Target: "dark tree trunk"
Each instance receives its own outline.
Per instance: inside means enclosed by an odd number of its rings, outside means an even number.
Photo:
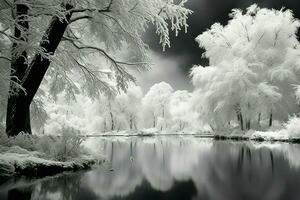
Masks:
[[[244,129],[244,125],[243,118],[240,105],[238,103],[235,108],[237,116],[237,119],[240,124],[240,125],[242,132]]]
[[[153,128],[157,127],[156,126],[156,118],[154,114],[153,115]]]
[[[112,112],[110,112],[111,122],[111,130],[114,130],[115,128],[114,120]]]
[[[273,116],[272,118],[272,111],[270,114],[269,121],[269,125],[271,128],[272,124],[273,118],[272,120]]]
[[[130,130],[133,130],[133,117],[134,116],[130,115]]]
[[[246,129],[249,130],[250,130],[251,126],[251,121],[249,120],[247,120],[246,125]]]
[[[106,122],[105,120],[104,122],[104,132],[106,132],[107,131]]]
[[[8,105],[8,110],[12,110],[14,112],[10,115],[7,115],[7,134],[10,136],[17,135],[21,131],[31,132],[30,127],[26,126],[24,115],[24,113],[28,112],[31,103],[39,87],[50,64],[50,60],[40,54],[36,54],[33,59],[25,73],[24,77],[22,79],[21,83],[22,87],[26,90],[26,94],[23,92],[21,90],[15,100]],[[57,16],[53,16],[51,20],[50,24],[45,33],[39,46],[44,49],[44,53],[48,54],[53,55],[59,44],[68,25],[71,16],[71,12],[66,12],[65,19],[63,20],[59,19]],[[67,4],[64,9],[69,10],[74,6]]]
[[[261,115],[261,113],[259,113],[258,118],[258,127],[260,127]]]
[[[28,42],[28,34],[29,24],[27,19],[28,9],[26,5],[19,3],[15,2],[15,7],[13,13],[15,21],[14,37],[18,39],[18,41],[15,41],[12,46],[11,76],[10,92],[14,92],[23,93],[24,96],[24,91],[18,91],[14,82],[21,84],[21,80],[24,78],[25,72],[28,68],[27,59],[27,51],[17,52],[17,49],[22,47],[23,44]],[[13,94],[8,97],[7,107],[6,126],[7,134],[11,136],[16,135],[22,131],[31,134],[30,113],[30,107],[19,100],[18,94]],[[20,106],[14,108],[14,104],[19,104]]]
[[[240,121],[241,130],[244,130],[244,126],[243,123],[244,125],[243,118],[243,117],[241,113],[239,113],[239,117]]]

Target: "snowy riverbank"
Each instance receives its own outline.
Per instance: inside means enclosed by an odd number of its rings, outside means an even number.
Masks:
[[[96,158],[89,156],[84,156],[72,159],[64,162],[52,160],[44,158],[42,154],[38,152],[34,151],[28,151],[19,147],[15,146],[13,147],[7,148],[0,146],[1,151],[0,160],[0,177],[20,176],[37,177],[49,176],[52,175],[68,171],[74,171],[88,169],[95,165],[101,164],[104,160],[104,158]]]
[[[258,141],[283,142],[296,143],[300,143],[300,119],[297,117],[292,117],[287,123],[283,124],[281,128],[265,130],[266,131],[258,131],[250,130],[246,132],[238,131],[234,131],[230,134],[226,133],[219,133],[215,134],[214,138],[220,140],[230,139],[231,140],[245,140]]]
[[[223,134],[217,134],[212,137],[216,140],[227,140],[246,141],[255,141],[262,142],[266,141],[273,142],[281,142],[296,143],[300,143],[300,137],[289,137],[283,136],[277,137],[266,132],[255,132],[255,133],[251,135],[246,133],[245,135],[237,134],[231,134],[227,135]]]
[[[282,127],[282,129],[272,129],[264,131],[260,131],[248,130],[250,131],[231,130],[214,132],[204,131],[186,131],[176,132],[160,131],[156,129],[146,129],[139,131],[135,132],[125,131],[114,132],[98,133],[87,135],[84,137],[151,137],[178,136],[182,137],[189,136],[201,138],[212,138],[218,140],[226,140],[249,141],[262,141],[277,142],[300,143],[300,133],[297,131],[298,121],[300,125],[300,120],[297,118],[292,118],[289,122]]]

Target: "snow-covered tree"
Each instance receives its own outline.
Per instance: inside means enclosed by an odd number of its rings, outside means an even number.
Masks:
[[[9,62],[4,60],[1,60],[0,58],[0,65],[4,67],[2,67],[0,67],[0,112],[1,110],[0,117],[0,128],[4,129],[4,124],[6,112],[5,113],[6,107],[8,94],[9,88],[9,78],[10,80],[9,72],[10,74],[8,67],[6,67],[4,66],[9,66]]]
[[[283,9],[279,10],[260,8],[256,5],[252,5],[244,12],[238,9],[234,9],[230,15],[232,19],[224,26],[218,23],[214,24],[209,30],[199,35],[196,39],[201,48],[205,49],[204,56],[208,58],[210,66],[207,67],[197,66],[193,68],[191,73],[196,90],[194,103],[196,108],[206,122],[213,128],[223,128],[238,122],[242,129],[259,128],[262,122],[267,122],[271,127],[273,119],[287,120],[288,115],[298,111],[295,98],[293,85],[299,82],[300,57],[299,50],[299,44],[296,34],[300,24],[298,20],[293,17],[292,11]]]
[[[170,100],[173,90],[173,89],[169,84],[164,82],[159,82],[161,83],[154,84],[149,90],[143,99],[144,115],[144,120],[147,127],[155,127],[160,129],[161,130],[166,129],[168,125],[170,118],[170,113],[169,108],[170,104]]]
[[[126,129],[133,130],[137,130],[143,127],[142,112],[141,113],[142,108],[142,100],[143,94],[141,88],[137,86],[131,86],[127,89],[126,93],[121,94],[116,97],[117,101],[119,107],[121,112],[117,115],[123,114],[125,119],[126,119]]]
[[[183,130],[191,127],[191,124],[194,117],[194,114],[191,109],[190,104],[191,106],[191,102],[192,94],[185,90],[178,90],[173,93],[170,100],[170,113],[172,118],[173,130],[177,131],[181,131]]]
[[[98,115],[102,116],[103,119],[102,124],[103,122],[102,128],[103,126],[102,130],[105,132],[110,131],[115,131],[117,128],[117,117],[121,115],[117,114],[119,113],[119,109],[118,109],[116,100],[114,96],[110,96],[110,97],[104,95],[100,97],[99,102],[99,111]]]
[[[71,129],[82,134],[92,134],[101,132],[103,128],[103,116],[99,115],[100,111],[99,102],[97,101],[93,101],[85,95],[79,94],[76,95],[76,101],[71,101],[66,103],[65,96],[64,92],[57,96],[57,100],[49,99],[44,99],[45,103],[44,108],[48,115],[41,127],[32,126],[35,133],[50,135],[48,134],[58,134],[61,130],[66,129]],[[34,126],[37,123],[33,123]]]
[[[126,90],[128,82],[136,80],[128,71],[128,67],[134,67],[141,69],[148,67],[147,47],[142,40],[142,35],[150,24],[154,25],[163,48],[170,46],[169,33],[169,27],[177,34],[180,29],[187,29],[186,20],[191,11],[185,7],[186,0],[176,3],[172,0],[105,0],[101,1],[85,0],[55,0],[51,1],[43,0],[34,1],[24,0],[6,0],[1,2],[0,13],[0,59],[7,62],[0,67],[10,62],[11,66],[11,84],[11,91],[16,91],[18,95],[10,95],[8,99],[6,127],[8,135],[15,135],[22,131],[31,132],[29,107],[42,81],[47,81],[56,85],[52,91],[56,94],[64,90],[68,96],[73,96],[80,91],[86,91],[91,97],[98,97],[101,92],[111,93],[114,88],[106,82],[106,78],[113,78],[118,88]],[[112,73],[108,74],[91,59],[96,56],[100,56],[104,58]],[[72,73],[80,74],[83,84],[79,85],[70,78]],[[118,51],[122,52],[125,47],[127,53],[121,58],[116,57]]]

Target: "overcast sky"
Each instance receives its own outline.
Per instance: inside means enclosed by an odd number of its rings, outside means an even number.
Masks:
[[[163,52],[161,47],[158,43],[159,40],[153,29],[148,31],[145,39],[147,43],[154,52],[154,63],[156,63],[151,72],[145,73],[139,79],[139,84],[146,90],[154,83],[162,81],[168,82],[176,89],[186,89],[191,90],[192,88],[187,75],[191,67],[196,64],[206,65],[207,61],[200,57],[203,51],[199,49],[198,45],[195,41],[196,37],[216,22],[226,24],[229,18],[228,15],[233,8],[246,8],[254,3],[258,4],[261,7],[265,7],[279,9],[283,7],[293,10],[295,17],[300,18],[300,0],[189,0],[186,6],[195,12],[190,17],[188,21],[189,26],[187,35],[180,31],[178,38],[173,33],[171,36],[171,48]]]

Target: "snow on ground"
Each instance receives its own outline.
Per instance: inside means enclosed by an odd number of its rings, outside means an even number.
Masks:
[[[274,140],[283,140],[281,141],[288,140],[292,140],[299,139],[300,141],[300,119],[296,117],[292,117],[285,125],[284,123],[284,128],[279,130],[273,130],[262,132],[264,131],[256,131],[251,133],[250,138],[251,139],[255,139]]]
[[[193,131],[186,131],[184,130],[180,131],[164,130],[162,131],[156,128],[146,128],[139,130],[115,131],[111,131],[99,133],[97,133],[86,135],[81,135],[84,136],[154,136],[173,135],[212,135],[213,133],[209,131],[206,130],[204,131],[197,130]]]
[[[18,146],[8,147],[0,146],[0,177],[11,176],[26,176],[37,177],[53,175],[59,173],[67,171],[72,171],[76,170],[87,169],[91,167],[96,164],[99,164],[105,160],[102,158],[95,159],[94,157],[88,156],[82,156],[78,158],[69,161],[63,162],[45,159],[46,156],[41,153],[34,151],[29,151]]]
[[[253,132],[250,136],[249,134],[250,139],[254,139],[253,140],[257,139],[260,140],[258,139],[269,140],[288,140],[290,138],[288,134],[286,134],[286,132],[281,130],[282,131],[257,131]]]

